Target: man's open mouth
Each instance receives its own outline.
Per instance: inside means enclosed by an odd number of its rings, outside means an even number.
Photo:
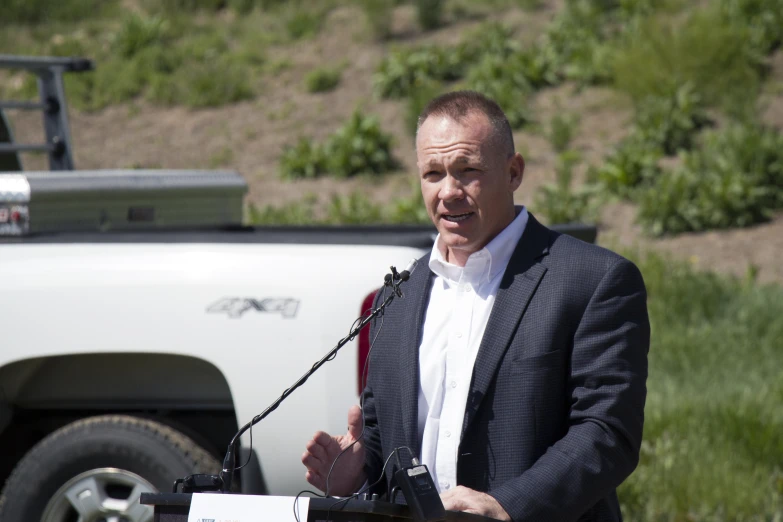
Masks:
[[[448,221],[453,222],[458,222],[463,221],[473,215],[473,212],[466,212],[468,213],[456,214],[446,215],[442,215],[442,218]]]

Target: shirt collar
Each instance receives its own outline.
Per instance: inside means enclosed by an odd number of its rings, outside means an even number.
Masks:
[[[528,212],[524,206],[520,206],[515,219],[482,249],[470,255],[465,267],[460,267],[446,261],[439,247],[440,241],[440,234],[437,236],[430,255],[429,264],[430,270],[449,284],[456,284],[461,281],[473,284],[479,284],[493,280],[499,273],[504,272],[516,247],[526,227],[528,219]]]

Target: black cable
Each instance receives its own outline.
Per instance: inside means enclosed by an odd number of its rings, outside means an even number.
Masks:
[[[371,341],[367,356],[365,359],[360,378],[360,385],[362,391],[360,395],[360,407],[362,418],[362,430],[358,437],[348,446],[339,453],[331,465],[326,478],[326,485],[325,496],[329,498],[329,486],[330,478],[336,464],[340,457],[355,445],[358,441],[363,439],[366,428],[364,405],[364,390],[366,386],[366,374],[373,347],[383,327],[385,315],[385,310],[380,314],[381,322],[372,341]],[[384,286],[382,290],[383,291],[380,302],[384,302],[386,298],[386,287]]]
[[[323,498],[325,496],[311,490],[302,490],[296,495],[293,507],[294,514],[296,522],[301,522],[299,517],[298,504],[298,498],[305,493],[309,493],[318,497]]]
[[[330,518],[331,510],[338,505],[342,503],[346,503],[352,499],[357,498],[362,494],[370,490],[382,481],[385,476],[385,470],[392,456],[396,454],[401,447],[394,448],[387,458],[382,469],[380,476],[375,482],[364,487],[354,494],[339,500],[330,506],[327,510],[326,522],[329,522]]]

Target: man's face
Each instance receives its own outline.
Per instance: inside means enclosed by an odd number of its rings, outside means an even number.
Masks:
[[[495,132],[487,117],[479,112],[468,114],[460,123],[448,117],[430,116],[420,127],[417,139],[417,160],[423,198],[429,215],[441,235],[441,248],[446,248],[445,257],[450,262],[463,267],[469,255],[480,250],[509,224],[515,217],[513,193],[521,184],[525,163],[519,154],[509,150]]]

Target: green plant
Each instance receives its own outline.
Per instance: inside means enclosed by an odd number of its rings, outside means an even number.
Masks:
[[[330,68],[322,67],[310,71],[305,77],[305,86],[308,92],[314,93],[331,91],[339,84],[342,72],[339,68]]]
[[[703,148],[683,154],[683,166],[662,173],[641,195],[639,202],[639,219],[649,232],[656,235],[733,227],[742,227],[768,220],[776,209],[783,207],[783,138],[777,131],[752,124],[734,124],[718,131],[709,131],[705,134]]]
[[[246,73],[241,67],[226,60],[221,61],[210,61],[200,64],[192,63],[183,68],[177,75],[173,90],[179,103],[195,108],[212,107],[253,98],[254,93]]]
[[[114,39],[114,48],[123,58],[131,58],[143,50],[155,45],[161,45],[165,43],[168,27],[167,21],[159,17],[153,17],[147,18],[135,13],[133,13],[124,19],[121,26]]]
[[[544,215],[549,223],[563,223],[588,222],[594,220],[596,216],[595,187],[587,185],[575,190],[572,186],[573,168],[579,159],[577,155],[571,152],[566,152],[560,155],[556,172],[556,182],[543,185],[536,194],[534,205],[537,211]]]
[[[662,150],[655,144],[643,139],[637,134],[633,134],[625,140],[606,158],[601,166],[590,170],[588,177],[601,184],[602,188],[611,194],[626,198],[631,197],[636,193],[636,189],[653,183],[660,174],[659,162],[663,156]]]
[[[397,164],[391,153],[392,136],[381,130],[380,123],[377,117],[364,115],[357,109],[345,125],[339,129],[324,142],[323,149],[328,173],[337,177],[348,177],[358,174],[381,174],[395,169]]]
[[[284,24],[288,35],[292,40],[296,40],[314,36],[320,31],[325,17],[325,13],[323,9],[301,6],[294,6],[284,15]]]
[[[280,174],[283,179],[314,178],[324,173],[326,169],[325,164],[325,159],[321,147],[308,138],[300,138],[296,145],[285,147],[280,162]]]
[[[420,26],[425,30],[432,30],[441,26],[442,22],[443,0],[416,0],[417,18]]]
[[[486,55],[478,65],[471,69],[466,79],[468,87],[484,94],[497,102],[504,112],[512,128],[519,128],[532,119],[528,105],[528,98],[533,90],[523,72],[508,66],[506,61],[493,55]]]
[[[672,97],[683,85],[688,85],[702,97],[702,102],[708,105],[718,105],[735,112],[741,111],[741,107],[754,100],[759,86],[759,72],[750,59],[747,40],[745,31],[731,24],[711,10],[693,12],[682,24],[674,24],[654,17],[641,25],[638,32],[626,39],[618,50],[613,66],[615,85],[638,101],[651,97]]]
[[[554,148],[558,153],[564,152],[569,146],[577,129],[579,118],[574,114],[566,114],[559,112],[551,119],[549,129],[548,137]]]
[[[391,26],[393,10],[395,5],[395,0],[358,0],[363,9],[365,16],[374,38],[378,40],[386,40],[391,34],[392,27]]]
[[[362,174],[381,174],[393,170],[397,164],[391,154],[391,136],[381,130],[379,121],[376,117],[364,115],[357,109],[345,125],[328,137],[322,145],[314,144],[311,140],[303,138],[293,147],[289,147],[284,150],[280,164],[280,174],[284,179],[311,178],[327,174],[342,178]]]
[[[18,24],[40,24],[51,22],[83,21],[88,19],[109,16],[116,11],[120,2],[116,0],[109,0],[98,2],[91,0],[3,0],[0,10],[0,26],[14,26]]]
[[[778,319],[783,313],[783,291],[779,285],[762,286],[696,269],[688,264],[658,255],[630,253],[644,277],[648,293],[648,307],[652,328],[643,443],[639,466],[618,490],[624,518],[640,522],[665,522],[775,521],[783,511],[783,483],[780,464],[783,460],[783,413],[779,407],[783,394],[783,352],[780,348],[783,325]]]
[[[407,128],[412,135],[416,134],[419,116],[430,101],[439,95],[443,93],[443,86],[435,81],[422,84],[409,95],[407,99],[405,111],[405,123]]]
[[[433,46],[420,48],[400,50],[391,52],[381,63],[373,78],[374,88],[377,94],[384,98],[401,98],[409,95],[422,86],[435,81],[451,81],[461,78],[464,73],[464,62],[459,54],[450,49]]]
[[[693,90],[689,84],[685,84],[674,91],[671,95],[647,98],[638,103],[635,119],[635,131],[641,139],[661,148],[665,154],[672,155],[681,149],[689,150],[692,146],[696,133],[710,122],[704,109],[699,94]]]
[[[752,49],[761,54],[767,54],[773,51],[783,43],[783,1],[779,0],[720,0],[719,8],[724,19],[727,23],[737,26],[746,32],[749,43]]]

